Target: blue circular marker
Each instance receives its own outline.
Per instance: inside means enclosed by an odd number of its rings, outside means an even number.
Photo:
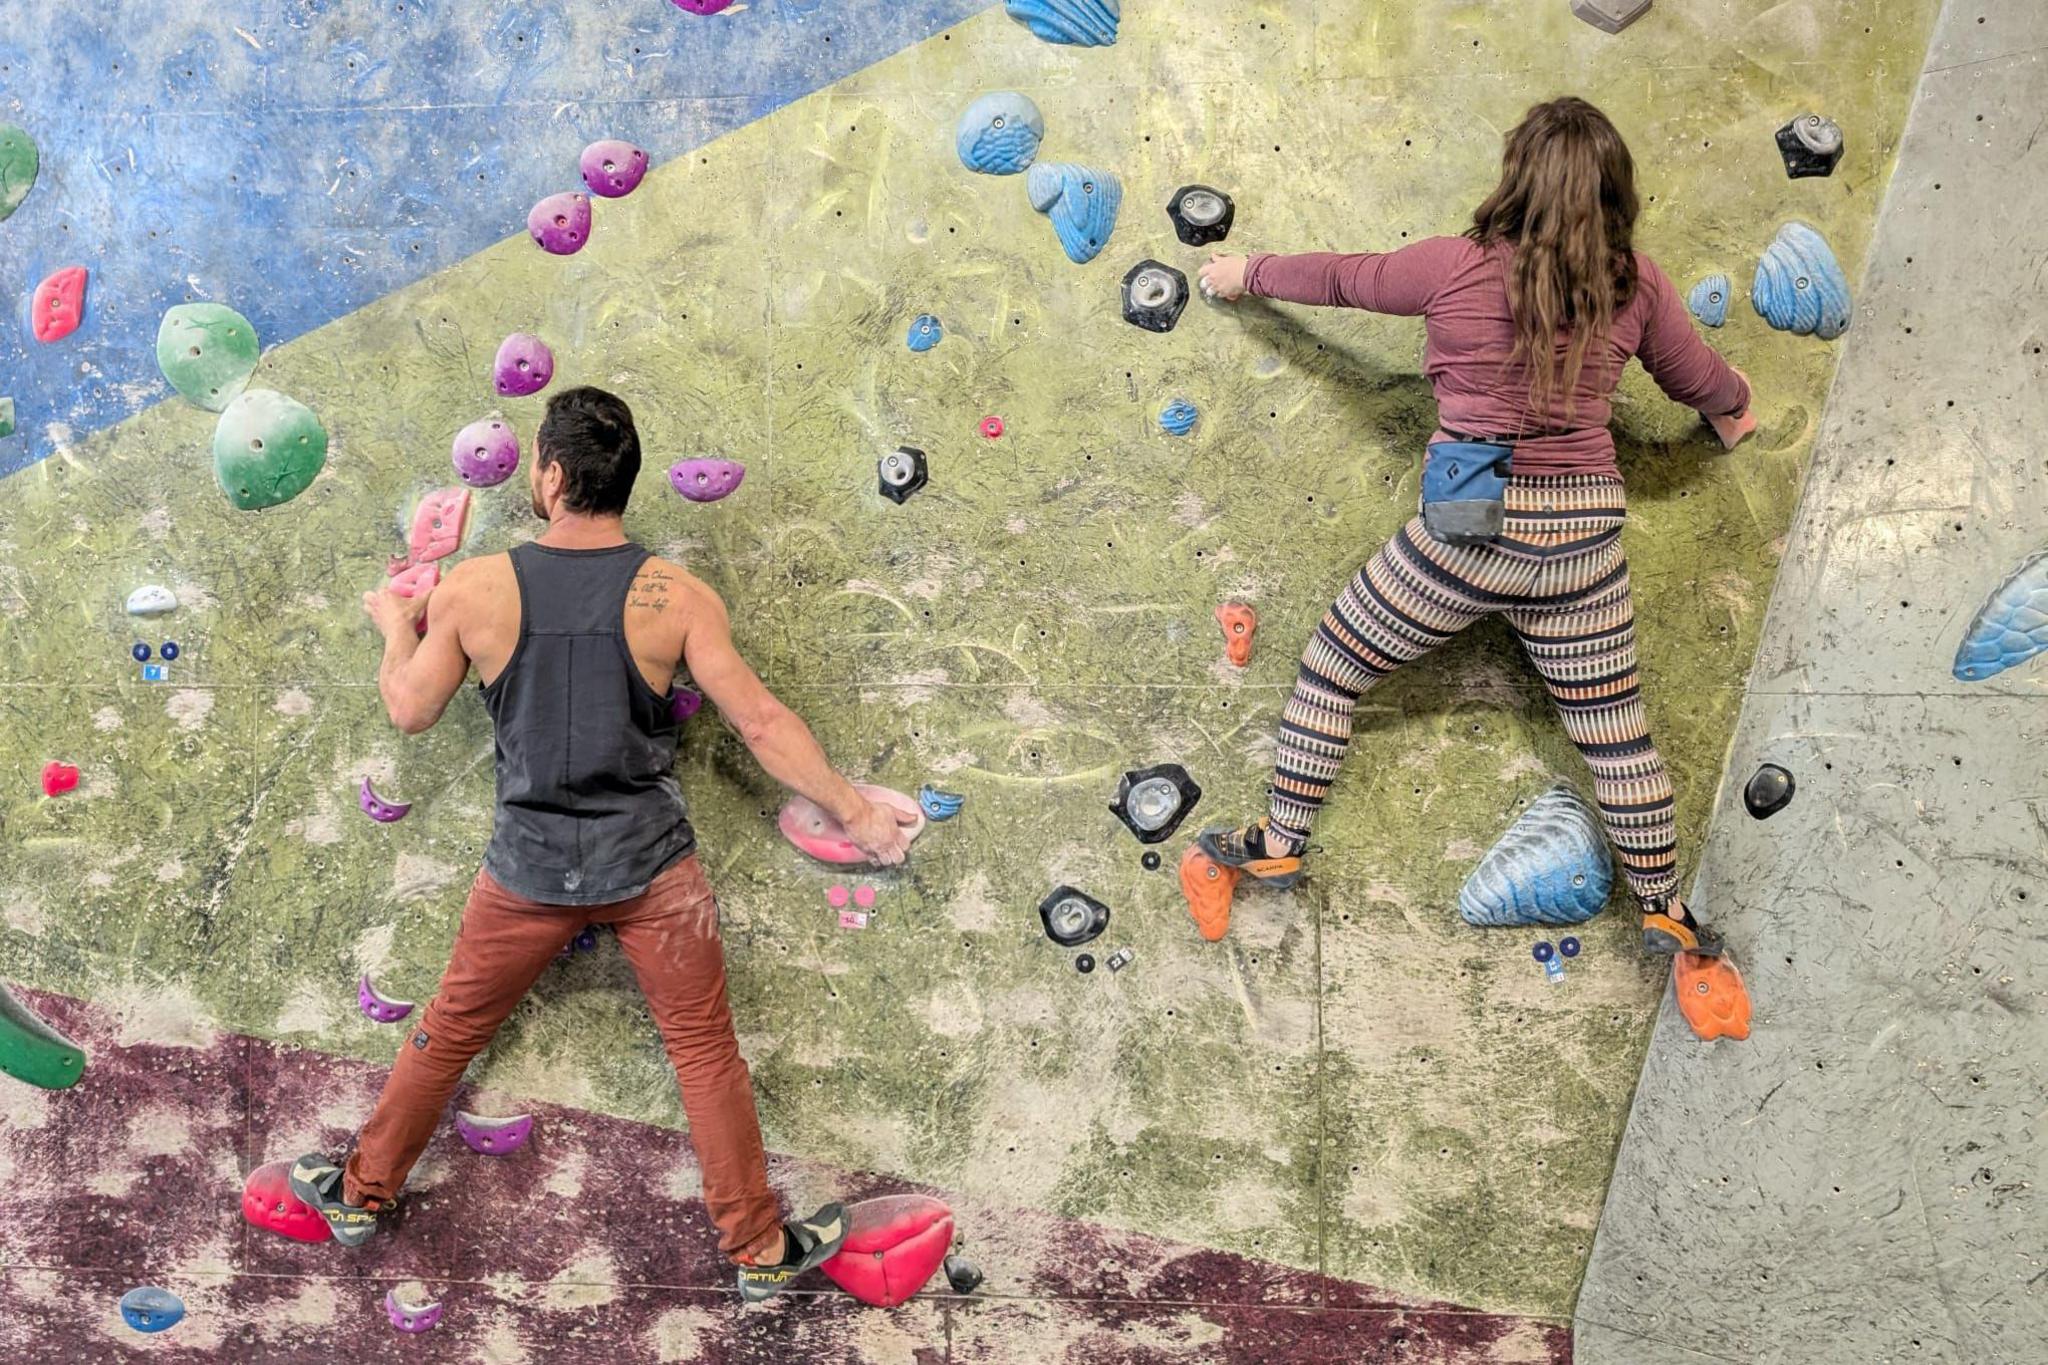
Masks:
[[[182,1320],[186,1311],[184,1303],[177,1295],[168,1290],[151,1285],[129,1290],[119,1301],[120,1311],[128,1326],[139,1332],[154,1333],[165,1330]]]
[[[1555,955],[1555,949],[1549,941],[1538,941],[1531,949],[1532,956],[1538,963],[1548,963]]]
[[[175,660],[179,657],[180,649],[175,641],[164,641],[159,652],[162,658],[167,661]]]
[[[1576,937],[1566,936],[1561,939],[1558,945],[1559,952],[1566,958],[1574,958],[1580,953],[1581,947],[1580,941]]]
[[[151,648],[145,643],[138,642],[131,648],[131,655],[138,662],[147,662],[151,657]]]

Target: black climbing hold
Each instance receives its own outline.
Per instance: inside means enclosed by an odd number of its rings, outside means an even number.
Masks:
[[[975,1263],[963,1255],[956,1253],[947,1255],[943,1263],[943,1269],[950,1286],[956,1294],[970,1294],[983,1283],[983,1274]]]
[[[1185,185],[1176,191],[1167,208],[1177,236],[1182,243],[1191,246],[1199,246],[1225,240],[1234,219],[1234,203],[1226,193],[1204,185]]]
[[[897,451],[883,457],[878,463],[879,492],[900,505],[927,483],[928,473],[925,453],[912,447],[900,447]]]
[[[1201,796],[1201,790],[1182,765],[1170,763],[1125,772],[1109,807],[1143,844],[1156,844],[1169,838]]]
[[[1130,269],[1122,280],[1122,307],[1125,320],[1139,327],[1161,333],[1172,331],[1189,298],[1186,276],[1180,271],[1155,260],[1145,259]]]
[[[1075,960],[1076,970],[1082,974],[1092,973],[1096,965],[1094,957],[1087,953],[1080,953]]]
[[[1148,871],[1158,870],[1161,865],[1160,855],[1155,851],[1148,850],[1141,856],[1141,864]]]
[[[1070,886],[1062,884],[1054,889],[1040,904],[1039,910],[1046,934],[1061,947],[1075,947],[1092,940],[1103,932],[1110,917],[1110,910],[1105,904]]]
[[[1744,802],[1751,816],[1759,820],[1766,819],[1788,805],[1797,789],[1793,774],[1781,766],[1769,762],[1760,766],[1744,788]]]
[[[1844,148],[1842,131],[1834,121],[1818,114],[1803,113],[1777,131],[1775,137],[1789,178],[1828,177],[1841,158]]]

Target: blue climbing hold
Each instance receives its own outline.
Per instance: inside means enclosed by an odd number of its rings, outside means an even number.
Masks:
[[[1011,90],[985,94],[973,102],[961,116],[956,127],[956,151],[962,163],[970,170],[987,174],[1007,175],[1019,173],[1031,164],[1045,132],[1043,116],[1030,98]]]
[[[147,662],[151,657],[151,647],[145,643],[138,642],[131,647],[131,656],[138,662]]]
[[[1817,231],[1801,222],[1784,223],[1759,260],[1752,287],[1752,305],[1774,329],[1831,340],[1842,334],[1850,324],[1850,294],[1846,277],[1829,246]]]
[[[1514,822],[1468,877],[1459,894],[1459,909],[1466,922],[1481,927],[1545,924],[1579,924],[1602,909],[1612,884],[1613,870],[1603,831],[1592,809],[1570,786],[1560,783],[1539,796]]]
[[[1072,163],[1037,163],[1030,168],[1025,187],[1033,208],[1048,215],[1065,253],[1073,263],[1085,263],[1093,259],[1107,243],[1114,228],[1123,190],[1115,173]]]
[[[119,1301],[120,1312],[127,1325],[138,1332],[153,1333],[164,1331],[182,1320],[186,1311],[183,1301],[170,1291],[152,1285],[129,1290]]]
[[[1162,429],[1172,436],[1185,436],[1194,428],[1199,416],[1198,409],[1185,399],[1175,398],[1161,410],[1158,420]]]
[[[918,804],[923,814],[932,821],[945,821],[958,814],[964,803],[964,797],[938,789],[930,784],[925,784],[918,791]]]
[[[2048,549],[2030,556],[1990,595],[1969,626],[1954,658],[1953,675],[1961,681],[1982,681],[2048,650]]]
[[[164,641],[159,652],[162,658],[168,661],[175,661],[180,655],[180,648],[175,641]]]
[[[1728,302],[1732,286],[1727,274],[1712,274],[1700,280],[1692,286],[1687,299],[1688,308],[1703,325],[1716,328],[1723,326],[1727,318]]]
[[[906,337],[906,344],[911,351],[921,353],[928,351],[940,343],[943,336],[943,326],[936,316],[926,313],[918,316],[911,324]]]
[[[1010,18],[1023,24],[1040,39],[1054,43],[1088,46],[1106,46],[1116,42],[1120,17],[1120,0],[1006,0],[1006,10]]]

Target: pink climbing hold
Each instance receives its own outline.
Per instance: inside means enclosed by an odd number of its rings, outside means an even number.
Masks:
[[[618,140],[602,140],[588,145],[581,154],[580,168],[584,182],[593,194],[608,198],[623,198],[639,186],[648,168],[647,152],[629,143]]]
[[[446,488],[425,495],[415,510],[409,536],[410,557],[414,566],[443,558],[459,549],[464,535],[469,510],[470,492],[465,488]]]
[[[388,587],[399,596],[410,599],[424,594],[438,585],[440,573],[439,564],[433,560],[425,563],[414,564],[391,576]]]
[[[719,13],[730,7],[734,0],[673,0],[676,6],[688,12],[699,15],[711,15]]]
[[[702,503],[716,502],[736,490],[744,479],[745,467],[741,462],[712,458],[697,458],[678,462],[670,468],[668,477],[674,491],[689,501]]]
[[[290,1162],[278,1161],[259,1166],[247,1178],[242,1198],[243,1216],[248,1223],[301,1242],[318,1243],[332,1239],[331,1227],[320,1213],[298,1199],[289,1185]]]
[[[40,779],[44,796],[53,798],[74,790],[80,782],[80,771],[75,765],[53,760],[45,765]]]
[[[553,378],[555,363],[551,349],[538,337],[529,333],[514,333],[507,336],[498,350],[494,362],[494,383],[498,394],[511,397],[526,396],[543,389]]]
[[[876,892],[872,886],[863,885],[854,889],[853,898],[855,905],[863,909],[871,908],[876,902]]]
[[[1004,434],[1005,424],[1000,416],[990,415],[983,418],[979,425],[980,434],[988,439],[998,439]]]
[[[455,1115],[455,1126],[466,1145],[479,1154],[495,1156],[509,1155],[524,1146],[530,1136],[534,1122],[531,1115],[522,1115],[500,1118],[485,1117],[458,1111]]]
[[[551,254],[568,255],[580,251],[589,238],[591,226],[591,205],[588,195],[565,192],[543,198],[530,211],[528,222],[529,231],[536,243]]]
[[[840,1251],[821,1265],[823,1272],[850,1295],[872,1306],[888,1307],[903,1303],[925,1285],[940,1266],[951,1247],[955,1219],[949,1207],[933,1197],[917,1194],[902,1194],[863,1201],[848,1208],[849,1231]]]
[[[843,826],[808,798],[797,796],[784,805],[778,817],[778,826],[784,837],[800,850],[821,861],[836,864],[867,862],[867,856],[849,839]],[[925,819],[915,799],[890,789],[870,784],[856,783],[853,788],[870,801],[899,810],[917,818],[906,827],[912,840],[924,829]]]
[[[850,898],[850,893],[844,885],[836,884],[827,889],[827,902],[832,908],[839,909],[848,905]]]
[[[31,302],[31,330],[37,341],[47,343],[57,341],[72,334],[83,320],[88,273],[84,266],[68,266],[55,271],[36,287]]]
[[[510,423],[496,414],[467,424],[454,438],[451,451],[452,463],[462,482],[472,487],[491,487],[506,481],[517,467],[520,453],[517,435]]]

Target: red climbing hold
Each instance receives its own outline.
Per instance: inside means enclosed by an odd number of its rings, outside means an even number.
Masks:
[[[332,1235],[330,1226],[321,1214],[298,1199],[289,1186],[289,1163],[281,1161],[259,1166],[248,1176],[242,1199],[243,1214],[247,1222],[295,1240],[312,1243],[329,1240]]]
[[[73,333],[83,320],[88,272],[84,266],[69,266],[58,270],[41,282],[34,291],[31,304],[31,326],[33,334],[39,342],[55,342]]]
[[[1000,416],[990,415],[983,418],[979,425],[980,432],[986,439],[998,439],[1004,434],[1005,424]]]
[[[1232,665],[1241,668],[1249,666],[1258,622],[1255,610],[1248,605],[1239,603],[1223,603],[1215,609],[1214,616],[1224,630],[1227,657]]]
[[[74,790],[78,786],[81,771],[74,765],[58,761],[50,761],[42,771],[42,789],[46,797],[56,797]]]
[[[1217,863],[1208,858],[1197,843],[1186,848],[1179,869],[1179,880],[1190,913],[1202,938],[1210,942],[1220,941],[1228,933],[1234,891],[1240,875],[1238,870]]]
[[[839,1253],[822,1263],[823,1272],[849,1294],[867,1304],[886,1307],[901,1304],[918,1291],[936,1272],[950,1248],[954,1229],[953,1213],[943,1202],[926,1195],[904,1194],[863,1201],[848,1208],[849,1232]]]

